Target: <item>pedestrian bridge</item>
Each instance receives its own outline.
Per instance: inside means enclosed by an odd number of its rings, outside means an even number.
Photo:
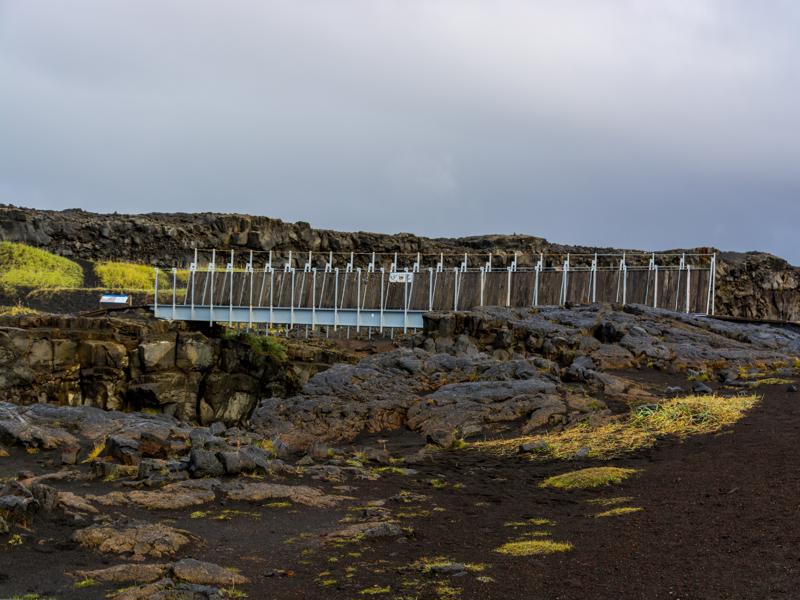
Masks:
[[[484,306],[531,307],[601,302],[625,304],[634,303],[680,312],[713,314],[716,271],[716,255],[699,253],[671,253],[543,254],[523,253],[446,255],[289,252],[284,253],[236,252],[197,249],[190,264],[156,272],[155,316],[163,319],[245,325],[249,328],[262,326],[294,328],[300,326],[328,331],[348,328],[381,332],[421,328],[426,311],[456,311]]]

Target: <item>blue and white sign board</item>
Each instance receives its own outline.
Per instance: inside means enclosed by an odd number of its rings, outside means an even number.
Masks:
[[[100,301],[101,304],[128,304],[129,296],[120,294],[105,294],[101,296]]]
[[[405,272],[393,272],[389,274],[389,283],[411,283],[413,280],[413,273]]]

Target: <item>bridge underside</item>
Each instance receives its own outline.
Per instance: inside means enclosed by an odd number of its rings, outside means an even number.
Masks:
[[[454,311],[483,306],[531,307],[600,302],[641,304],[669,310],[696,313],[713,313],[715,262],[713,255],[664,254],[628,255],[568,255],[565,259],[536,255],[525,265],[518,254],[504,256],[504,264],[498,265],[498,258],[487,255],[459,257],[455,264],[439,254],[426,266],[424,257],[415,254],[402,266],[402,256],[364,258],[360,267],[352,254],[337,267],[333,255],[309,255],[305,262],[290,258],[279,268],[273,266],[273,256],[259,266],[251,253],[238,265],[232,252],[224,268],[217,267],[216,252],[212,252],[207,263],[200,265],[197,254],[188,269],[175,268],[156,277],[158,287],[154,312],[158,318],[192,321],[322,327],[385,329],[412,329],[422,327],[422,314],[431,311]],[[165,291],[164,281],[172,285]]]
[[[292,326],[368,328],[380,331],[387,329],[417,329],[422,327],[424,311],[405,311],[389,310],[381,311],[323,308],[319,309],[303,308],[226,307],[200,306],[193,308],[181,305],[162,305],[154,307],[155,317],[172,320],[214,322],[237,324],[268,324]]]

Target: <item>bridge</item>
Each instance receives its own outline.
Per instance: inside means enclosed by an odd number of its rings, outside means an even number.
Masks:
[[[163,319],[257,326],[309,327],[329,332],[344,328],[382,332],[422,328],[424,313],[432,311],[457,311],[483,306],[529,307],[595,303],[640,304],[673,311],[713,315],[716,272],[716,254],[636,252],[593,254],[552,254],[513,252],[498,254],[407,254],[239,252],[197,249],[188,268],[176,266],[166,272],[156,269],[154,315]]]

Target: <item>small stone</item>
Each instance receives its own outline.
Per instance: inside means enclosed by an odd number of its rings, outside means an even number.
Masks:
[[[310,466],[315,464],[315,462],[313,458],[309,455],[306,455],[302,457],[302,458],[298,460],[296,464],[300,466]]]
[[[61,448],[60,457],[61,463],[65,465],[73,465],[77,464],[78,460],[78,456],[81,449],[79,445],[69,445]]]
[[[426,442],[434,444],[440,447],[447,448],[452,447],[456,439],[455,433],[450,430],[437,429],[432,431],[427,434],[426,438]]]
[[[218,459],[215,453],[210,451],[198,449],[192,449],[190,455],[189,470],[193,477],[199,478],[204,477],[218,477],[224,475],[225,471],[223,465]]]
[[[668,386],[666,389],[666,393],[670,395],[677,395],[682,394],[684,393],[684,389],[682,387],[678,386]]]
[[[226,431],[226,427],[224,423],[220,421],[215,421],[209,426],[209,430],[212,435],[217,436],[222,435]]]
[[[445,563],[443,564],[435,564],[430,566],[427,570],[428,572],[436,574],[453,575],[462,574],[466,572],[466,565],[462,563]]]
[[[57,506],[59,499],[58,493],[55,488],[41,483],[34,483],[31,490],[33,496],[39,504],[41,510],[48,512],[52,512]]]
[[[798,392],[798,386],[793,384],[791,385],[789,385],[787,389],[787,392],[791,393],[795,393]]]
[[[533,442],[528,442],[524,443],[519,446],[519,453],[529,453],[546,452],[550,449],[550,445],[546,441],[540,440]]]
[[[189,558],[178,561],[172,565],[172,573],[177,579],[191,583],[203,585],[219,585],[226,586],[241,585],[247,583],[248,579],[242,575],[234,571],[212,563],[204,562]]]
[[[573,456],[574,459],[584,459],[588,457],[591,450],[587,447],[583,447],[578,450],[577,450]]]
[[[713,389],[704,383],[700,382],[696,382],[692,387],[692,391],[696,394],[706,395],[713,394]]]

